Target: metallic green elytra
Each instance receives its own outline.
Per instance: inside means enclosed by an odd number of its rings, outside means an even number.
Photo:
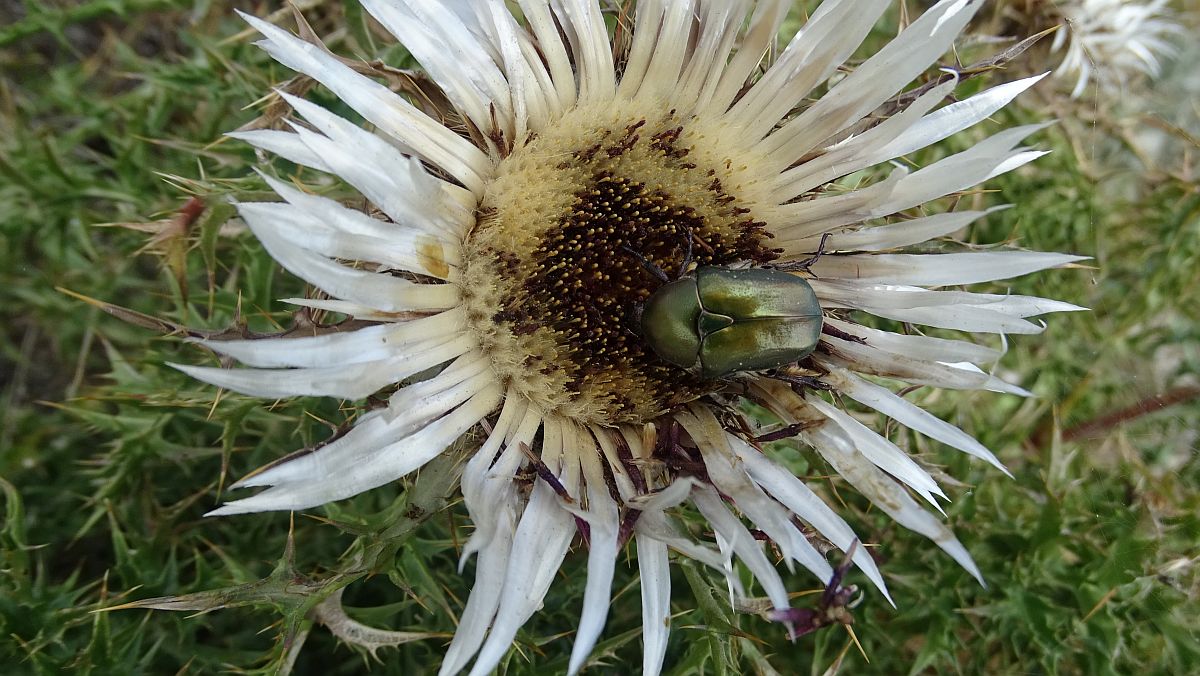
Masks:
[[[663,284],[645,303],[641,318],[642,336],[659,357],[707,379],[715,379],[738,372],[771,369],[802,359],[815,349],[820,338],[823,324],[821,308],[812,287],[803,278],[781,270],[765,268],[732,269],[706,265],[677,280]]]

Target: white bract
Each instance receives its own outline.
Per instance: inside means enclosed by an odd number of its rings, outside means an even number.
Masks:
[[[963,332],[1036,334],[1044,328],[1029,317],[1080,308],[1051,300],[957,289],[1071,264],[1078,256],[1000,249],[908,249],[960,230],[990,212],[919,210],[922,205],[1020,167],[1044,153],[1019,145],[1042,124],[1009,129],[918,169],[897,163],[873,184],[836,185],[836,180],[912,153],[984,121],[1041,77],[1003,84],[948,104],[957,80],[952,72],[909,96],[897,96],[946,54],[982,2],[945,0],[931,7],[885,47],[846,73],[842,67],[893,1],[825,1],[764,71],[760,69],[792,4],[781,0],[641,0],[631,11],[632,35],[616,56],[601,7],[593,0],[519,0],[520,22],[501,1],[362,0],[364,7],[409,49],[452,104],[437,120],[318,46],[255,17],[245,17],[265,37],[260,45],[281,63],[318,81],[371,124],[369,131],[301,98],[284,95],[301,118],[287,129],[244,132],[234,136],[292,162],[340,177],[374,205],[368,214],[264,175],[282,202],[238,204],[241,216],[278,263],[327,295],[288,302],[378,323],[369,328],[304,338],[204,342],[249,368],[177,367],[208,383],[258,397],[325,396],[355,400],[404,381],[385,407],[362,416],[349,432],[315,451],[265,468],[235,485],[267,489],[219,508],[212,515],[311,508],[395,481],[416,470],[486,419],[488,435],[463,472],[462,493],[475,526],[462,558],[476,557],[475,583],[441,672],[490,673],[542,600],[585,523],[588,581],[570,665],[572,674],[582,668],[605,625],[617,558],[631,542],[641,572],[645,674],[660,673],[669,632],[670,550],[725,572],[733,595],[747,595],[733,563],[744,565],[777,611],[788,608],[788,590],[748,523],[769,537],[783,557],[828,583],[834,569],[799,527],[802,522],[843,552],[858,538],[823,498],[729,422],[731,404],[745,394],[800,430],[799,437],[848,482],[904,527],[924,534],[983,582],[965,547],[910,491],[938,511],[946,495],[919,461],[845,411],[819,387],[790,386],[764,372],[735,373],[726,381],[703,381],[654,357],[625,316],[661,282],[645,271],[649,262],[673,273],[692,256],[703,265],[784,265],[820,255],[805,274],[821,303],[826,330],[817,351],[794,368],[913,430],[999,467],[996,457],[967,434],[895,394],[896,383],[1027,395],[984,370],[1001,353],[975,342],[869,328],[852,321],[864,315]],[[698,510],[716,534],[715,543],[697,542],[674,524],[673,511]],[[886,597],[885,582],[865,547],[852,560]]]

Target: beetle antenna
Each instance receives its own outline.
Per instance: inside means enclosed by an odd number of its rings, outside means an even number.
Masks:
[[[646,270],[665,283],[671,281],[665,272],[658,266],[641,254],[627,246],[623,245],[620,248],[624,250],[639,260]]]

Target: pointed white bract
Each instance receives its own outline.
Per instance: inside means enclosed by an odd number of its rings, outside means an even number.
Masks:
[[[587,571],[587,582],[580,621],[570,660],[569,673],[574,674],[580,670],[601,634],[608,614],[609,600],[619,546],[620,508],[609,491],[596,443],[589,433],[571,425],[571,436],[566,441],[567,446],[575,448],[579,455],[588,507],[584,510],[571,512],[587,524],[589,552]]]
[[[393,387],[386,408],[363,415],[346,433],[311,451],[283,458],[234,484],[266,490],[220,507],[212,515],[309,508],[390,483],[415,471],[476,427],[488,431],[462,471],[461,491],[475,528],[463,549],[461,566],[474,565],[474,586],[439,673],[488,674],[499,665],[522,626],[541,606],[574,540],[586,549],[587,580],[568,671],[582,671],[603,633],[622,549],[636,550],[643,612],[643,674],[660,673],[670,633],[670,553],[699,561],[725,576],[732,596],[765,595],[777,611],[789,607],[788,589],[755,531],[773,542],[790,571],[796,563],[825,585],[835,572],[820,545],[845,552],[890,603],[885,578],[856,534],[821,494],[760,446],[746,428],[730,429],[705,395],[636,425],[578,420],[526,398],[516,378],[502,376],[484,339],[491,318],[471,309],[464,280],[478,219],[504,156],[579,109],[660,109],[752,157],[757,206],[783,264],[810,260],[811,286],[826,314],[821,346],[808,362],[841,397],[793,389],[760,373],[740,373],[738,389],[768,407],[844,479],[900,524],[926,536],[983,582],[967,551],[937,516],[909,496],[915,492],[937,511],[948,498],[921,462],[839,405],[848,400],[1003,470],[997,457],[969,435],[893,392],[894,383],[1029,395],[986,371],[1002,351],[973,341],[867,328],[852,321],[855,312],[913,325],[983,334],[1037,333],[1044,327],[1029,317],[1081,309],[1059,301],[955,288],[1075,264],[1080,256],[1003,249],[931,252],[927,242],[949,236],[994,211],[911,210],[1024,165],[1042,153],[1018,145],[1045,125],[1008,129],[921,168],[883,167],[862,184],[837,186],[838,179],[896,160],[986,120],[1042,77],[1009,82],[952,103],[958,75],[942,70],[928,86],[901,97],[916,77],[941,63],[981,0],[944,0],[933,5],[880,51],[848,71],[846,64],[891,1],[829,0],[762,72],[761,67],[792,4],[783,0],[642,0],[636,3],[617,66],[601,3],[591,0],[518,0],[520,21],[502,0],[363,0],[363,7],[410,51],[453,107],[438,120],[325,50],[263,20],[247,17],[277,61],[316,80],[371,124],[368,130],[300,97],[278,93],[299,115],[289,128],[230,134],[289,161],[337,177],[371,204],[365,211],[262,173],[281,201],[237,204],[239,214],[279,264],[324,293],[288,303],[345,314],[370,325],[342,332],[197,342],[244,368],[175,366],[206,383],[258,397],[325,396],[356,400]],[[691,508],[711,524],[712,541],[694,540],[674,519]]]

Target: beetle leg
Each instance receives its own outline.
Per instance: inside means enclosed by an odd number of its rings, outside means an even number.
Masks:
[[[866,338],[843,331],[825,323],[822,327],[822,333],[844,340],[864,345],[868,345]]]
[[[690,228],[686,230],[686,237],[687,247],[686,254],[679,270],[678,277],[682,277],[687,271],[692,262],[694,237]]]
[[[799,264],[800,268],[807,272],[826,252],[826,245],[832,233],[827,232],[822,234],[816,251],[813,256]]]
[[[753,437],[753,441],[757,443],[764,443],[776,441],[792,437],[818,424],[813,422],[802,422],[788,425],[776,431]]]
[[[833,234],[827,232],[822,234],[816,252],[809,258],[802,261],[787,263],[778,266],[778,268],[787,271],[800,271],[808,273],[815,279],[816,275],[810,272],[810,268],[822,257],[826,254],[826,243]]]
[[[627,246],[623,245],[619,247],[638,259],[646,270],[665,283],[671,281],[664,271],[651,261],[641,254]]]
[[[768,377],[790,384],[794,387],[798,386],[810,389],[824,391],[832,391],[834,387],[816,377],[810,376],[792,375],[777,371],[766,374]]]

